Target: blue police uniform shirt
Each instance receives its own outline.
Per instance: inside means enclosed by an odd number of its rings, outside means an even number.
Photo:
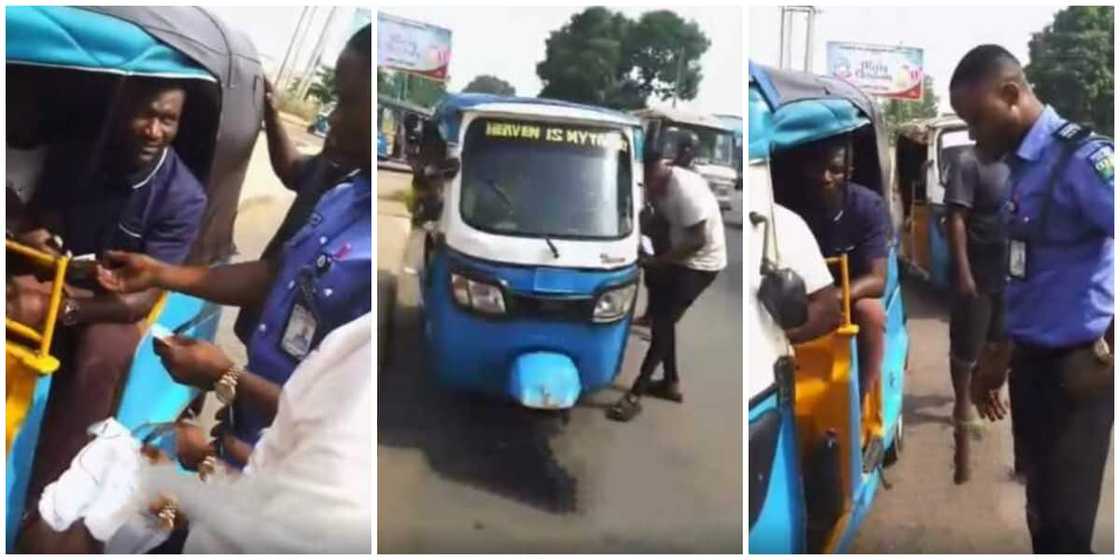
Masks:
[[[302,314],[297,307],[308,311],[315,321],[314,333],[310,337],[310,348],[314,349],[330,331],[370,312],[372,265],[371,254],[372,220],[371,215],[372,197],[371,176],[362,174],[326,193],[312,212],[306,224],[284,245],[274,282],[261,310],[261,317],[248,342],[248,370],[282,386],[304,356],[293,355],[290,351],[289,323],[293,316]],[[243,441],[254,443],[270,422],[251,406],[245,406],[241,400],[234,400],[231,432]]]
[[[851,277],[855,278],[870,273],[873,259],[888,257],[888,242],[891,227],[885,204],[881,196],[869,188],[850,181],[845,187],[843,206],[837,213],[830,215],[818,210],[802,213],[825,257],[834,257],[844,253],[848,255]]]
[[[1056,137],[1056,133],[1066,122],[1048,105],[1014,152],[1006,157],[1011,173],[1011,223],[1036,223],[1037,240],[1027,241],[1026,278],[1010,278],[1005,293],[1007,332],[1013,340],[1046,347],[1056,348],[1089,342],[1103,335],[1113,317],[1113,258],[1114,218],[1113,143],[1110,139],[1093,138],[1080,145],[1057,174],[1045,228],[1040,227],[1042,210],[1048,196],[1048,181],[1065,148],[1071,141]]]
[[[76,255],[91,253],[98,254],[109,249],[143,253],[164,262],[178,264],[185,260],[197,235],[207,202],[204,189],[173,148],[166,148],[153,167],[127,177],[96,177],[90,182],[73,176],[73,169],[59,170],[52,180],[46,183],[37,203],[61,214],[61,234],[68,249]]]

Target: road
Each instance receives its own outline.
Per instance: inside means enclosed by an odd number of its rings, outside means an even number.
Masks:
[[[609,421],[602,410],[632,382],[647,343],[638,335],[631,336],[621,375],[614,386],[582,400],[566,419],[557,414],[535,412],[492,401],[441,392],[421,368],[417,329],[416,276],[400,277],[391,362],[378,376],[378,553],[677,552],[739,553],[742,549],[742,249],[740,228],[727,227],[729,265],[680,323],[678,338],[685,401],[682,405],[646,398],[643,413],[626,425]]]
[[[904,285],[911,340],[910,372],[906,382],[904,406],[905,450],[898,463],[885,471],[893,489],[880,488],[871,511],[851,548],[854,553],[1031,553],[1024,511],[1024,487],[1011,479],[1012,445],[1009,420],[990,425],[980,441],[973,444],[973,480],[960,487],[952,482],[953,438],[950,417],[953,398],[948,371],[948,307],[945,298],[913,280]],[[1109,454],[1092,548],[1098,553],[1113,553],[1114,485],[1113,452]]]

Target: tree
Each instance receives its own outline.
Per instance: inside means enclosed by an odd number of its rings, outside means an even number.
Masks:
[[[624,98],[624,86],[630,66],[624,59],[623,44],[632,22],[623,15],[602,7],[592,7],[572,16],[571,20],[557,31],[551,32],[546,42],[546,59],[537,65],[537,74],[545,85],[538,96],[605,106],[624,108],[638,100]]]
[[[463,92],[486,93],[509,96],[517,95],[515,89],[512,85],[505,81],[492,75],[484,74],[475,77],[463,90]]]
[[[679,99],[695,99],[702,76],[699,59],[710,46],[710,42],[695,22],[687,22],[670,10],[660,10],[643,14],[627,38],[627,50],[640,81],[640,92],[655,96],[664,101],[672,98],[679,87]]]
[[[335,69],[328,67],[321,67],[316,74],[315,80],[308,88],[307,96],[317,98],[322,106],[332,103],[336,100]]]
[[[939,113],[939,98],[934,92],[933,78],[927,75],[923,80],[923,98],[918,101],[909,101],[890,99],[883,102],[883,116],[889,132],[889,138],[893,139],[900,125],[912,120],[936,117]]]
[[[574,15],[568,23],[552,33],[546,41],[546,59],[537,65],[537,73],[545,85],[539,96],[622,109],[644,108],[651,94],[662,100],[670,99],[678,88],[681,100],[695,98],[702,76],[698,61],[711,44],[695,22],[687,22],[669,10],[649,12],[634,21],[621,14],[602,7],[593,7]]]
[[[1028,80],[1041,100],[1053,106],[1063,117],[1082,123],[1110,136],[1114,134],[1113,68],[1114,54],[1114,15],[1112,6],[1077,6],[1064,9],[1057,13],[1052,24],[1033,34],[1029,44],[1030,62],[1024,70]]]

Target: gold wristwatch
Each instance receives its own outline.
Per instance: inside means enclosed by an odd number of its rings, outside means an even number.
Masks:
[[[235,366],[230,366],[222,375],[214,385],[213,389],[220,403],[224,405],[228,405],[232,404],[236,396],[237,385],[240,377],[244,372],[244,370]]]

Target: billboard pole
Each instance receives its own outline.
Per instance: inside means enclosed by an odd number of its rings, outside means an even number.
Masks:
[[[806,42],[805,63],[804,72],[812,72],[814,37],[816,7],[809,6],[807,9],[807,23]]]

